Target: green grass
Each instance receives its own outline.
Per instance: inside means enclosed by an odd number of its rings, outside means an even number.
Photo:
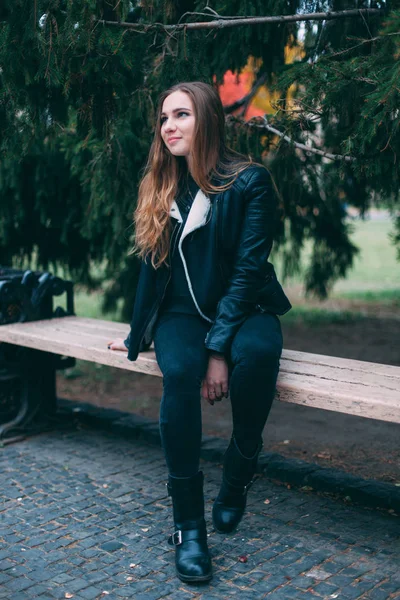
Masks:
[[[82,286],[76,285],[74,288],[74,302],[76,315],[89,318],[97,318],[110,321],[121,321],[119,314],[122,307],[123,301],[121,298],[118,302],[118,310],[104,314],[101,310],[102,298],[102,293],[98,291],[94,292],[89,292]],[[65,295],[54,299],[54,307],[60,306],[66,310],[66,300]]]
[[[392,222],[389,217],[382,216],[376,219],[363,221],[359,219],[351,220],[352,231],[351,240],[359,249],[359,253],[355,258],[353,266],[347,273],[347,277],[336,282],[331,292],[331,298],[348,298],[368,301],[390,303],[399,302],[400,294],[400,263],[396,259],[396,249],[391,242],[389,235],[393,230]],[[303,255],[303,265],[299,274],[290,278],[284,283],[290,286],[302,283],[304,273],[311,256],[311,245],[306,243]],[[281,271],[279,252],[271,260],[276,264],[278,276]]]
[[[387,306],[400,307],[400,288],[396,289],[370,290],[360,290],[356,289],[352,290],[345,290],[341,292],[332,294],[332,298],[341,298],[351,300],[358,300],[364,303],[380,304],[383,306]]]
[[[347,278],[336,283],[333,290],[336,296],[350,292],[372,292],[379,293],[387,291],[400,294],[400,264],[396,259],[396,250],[388,236],[393,230],[392,222],[388,219],[383,220],[359,221],[354,222],[354,232],[351,239],[360,249],[360,253],[355,259],[353,268],[349,272]]]
[[[308,326],[317,326],[332,323],[342,324],[351,323],[363,320],[365,316],[359,312],[347,310],[329,310],[322,308],[318,308],[305,305],[295,305],[290,311],[281,318],[286,325],[291,325],[304,324]]]

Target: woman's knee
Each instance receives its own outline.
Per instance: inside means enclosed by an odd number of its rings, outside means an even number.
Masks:
[[[279,362],[282,351],[283,342],[281,329],[279,320],[272,315],[256,315],[256,318],[250,319],[241,328],[233,341],[231,349],[231,358],[234,364],[242,364],[254,368],[261,367],[266,368],[279,366]]]
[[[277,341],[259,339],[255,338],[249,344],[232,344],[232,359],[234,363],[247,367],[251,370],[260,368],[265,369],[274,369],[278,368],[282,350],[282,346],[278,339]]]
[[[166,364],[163,369],[162,368],[164,388],[187,391],[199,388],[204,377],[205,367],[202,362],[183,360],[171,362],[167,367]]]

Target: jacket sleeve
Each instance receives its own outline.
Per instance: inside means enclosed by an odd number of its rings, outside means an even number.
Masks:
[[[130,331],[127,337],[124,341],[125,348],[126,347],[129,351],[130,343],[131,333]]]
[[[206,337],[205,344],[208,349],[221,353],[228,354],[233,339],[238,330],[256,304],[260,291],[265,284],[268,273],[268,258],[272,247],[276,218],[277,200],[268,171],[262,167],[257,167],[252,174],[243,191],[245,208],[242,228],[234,263],[233,271],[229,281],[227,291],[218,303],[215,321]]]

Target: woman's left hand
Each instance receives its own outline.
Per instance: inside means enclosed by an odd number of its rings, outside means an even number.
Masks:
[[[202,384],[201,393],[202,397],[208,401],[212,406],[215,401],[220,401],[224,397],[228,398],[228,377],[229,371],[227,362],[223,359],[217,359],[210,356],[206,376]]]
[[[108,342],[107,347],[108,349],[112,350],[116,350],[126,352],[128,352],[128,348],[125,346],[123,338],[117,338],[119,339],[112,340]]]

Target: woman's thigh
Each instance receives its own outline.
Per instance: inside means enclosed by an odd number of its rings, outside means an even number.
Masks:
[[[231,347],[231,362],[235,365],[240,363],[255,367],[259,366],[266,367],[277,365],[282,351],[283,341],[280,321],[278,317],[269,313],[254,313],[247,318],[234,337]]]
[[[165,380],[176,380],[195,381],[200,385],[206,371],[208,363],[208,354],[204,341],[210,325],[198,316],[174,313],[166,313],[159,318],[156,324],[154,335],[154,342],[156,357],[161,371]]]

